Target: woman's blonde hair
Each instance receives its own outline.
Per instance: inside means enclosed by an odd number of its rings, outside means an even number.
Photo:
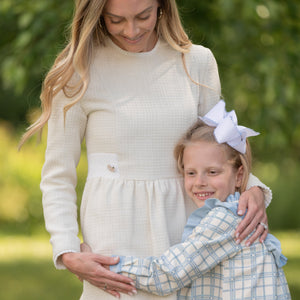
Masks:
[[[69,104],[64,107],[64,114],[77,102],[82,98],[87,88],[89,81],[89,68],[95,47],[104,46],[107,34],[108,34],[102,17],[102,13],[106,3],[109,0],[77,0],[70,32],[70,38],[68,44],[57,57],[52,67],[46,76],[44,80],[40,97],[41,101],[42,113],[39,119],[33,124],[28,129],[21,139],[20,146],[31,136],[42,129],[50,118],[53,98],[62,90],[66,96],[72,100]],[[158,0],[162,14],[158,21],[156,28],[157,34],[165,40],[173,48],[183,54],[187,52],[192,44],[182,26],[175,0]],[[74,74],[76,74],[76,80],[74,80]]]
[[[190,144],[202,141],[216,144],[223,148],[228,156],[228,160],[232,165],[234,169],[238,170],[243,165],[243,174],[241,186],[238,191],[241,192],[245,191],[251,169],[252,161],[252,157],[250,145],[248,139],[246,142],[246,152],[247,153],[243,154],[239,152],[225,143],[218,144],[214,135],[214,131],[215,127],[209,126],[202,122],[203,121],[198,120],[184,135],[177,144],[174,150],[174,155],[177,162],[177,169],[183,176],[184,172],[183,156],[185,149]]]

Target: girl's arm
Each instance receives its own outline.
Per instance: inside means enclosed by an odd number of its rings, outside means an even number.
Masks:
[[[238,218],[234,217],[232,213],[223,208],[216,208],[209,212],[209,213],[194,230],[185,242],[176,245],[167,250],[164,254],[159,257],[153,257],[141,258],[130,256],[121,256],[119,264],[110,267],[111,270],[128,276],[136,282],[136,288],[152,293],[163,296],[170,294],[188,285],[193,281],[212,269],[223,261],[232,257],[241,249],[241,246],[236,244],[234,240],[234,231],[238,223]]]

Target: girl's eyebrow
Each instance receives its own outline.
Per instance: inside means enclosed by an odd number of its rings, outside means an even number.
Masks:
[[[149,11],[154,7],[152,6],[151,6],[147,8],[141,12],[136,15],[137,17]],[[119,16],[108,12],[104,12],[105,14],[110,16],[113,17],[119,18],[123,18],[123,16]]]

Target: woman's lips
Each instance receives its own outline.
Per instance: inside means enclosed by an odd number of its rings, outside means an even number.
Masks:
[[[139,42],[143,37],[143,35],[139,36],[138,38],[132,39],[128,38],[123,36],[123,38],[127,43],[131,44],[135,44]]]

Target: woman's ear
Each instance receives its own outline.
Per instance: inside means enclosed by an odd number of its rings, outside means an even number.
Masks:
[[[244,167],[241,165],[238,169],[236,175],[236,187],[237,189],[241,187],[242,185],[244,174]]]

